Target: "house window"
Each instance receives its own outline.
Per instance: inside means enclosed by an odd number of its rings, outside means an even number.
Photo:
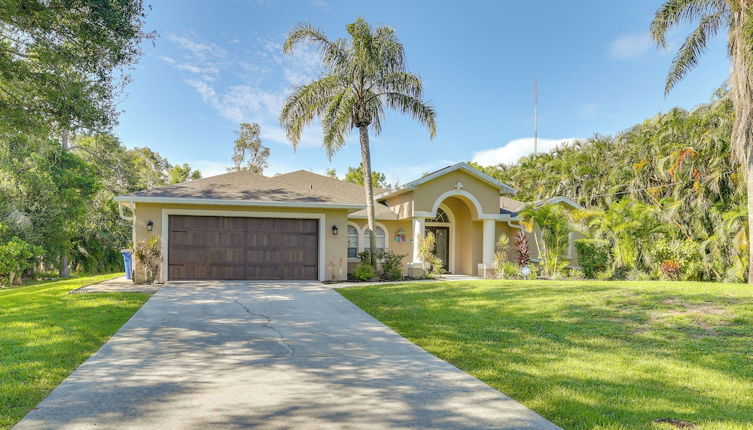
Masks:
[[[377,256],[383,256],[385,249],[385,232],[382,228],[377,226],[375,230],[376,242],[375,246]],[[364,233],[364,250],[370,250],[370,230],[366,229]]]
[[[347,252],[348,258],[358,258],[358,233],[355,227],[351,225],[348,225],[347,233],[348,232],[347,238],[348,242],[348,248]]]
[[[449,223],[450,221],[448,216],[445,211],[438,207],[436,216],[432,219],[428,220],[428,222],[441,223]]]

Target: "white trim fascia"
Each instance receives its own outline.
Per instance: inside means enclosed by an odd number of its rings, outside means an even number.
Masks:
[[[319,221],[318,248],[318,259],[319,263],[318,272],[319,281],[326,281],[325,264],[325,255],[326,251],[325,236],[325,213],[316,213],[270,212],[244,211],[205,210],[201,209],[191,209],[163,208],[161,213],[162,231],[161,243],[162,251],[162,256],[161,279],[163,283],[169,281],[168,276],[168,267],[169,215],[210,216],[235,217],[262,218],[283,218],[306,219],[316,219]]]
[[[446,167],[428,175],[422,177],[416,180],[412,181],[397,189],[387,191],[376,196],[375,199],[382,199],[414,189],[419,185],[427,182],[457,170],[462,170],[491,185],[499,189],[501,193],[515,195],[517,190],[506,184],[501,182],[471,166],[464,162],[461,162],[454,165]]]
[[[118,213],[120,218],[125,221],[133,222],[134,218],[135,211],[134,210],[134,203],[132,202],[119,202],[118,207]],[[123,211],[124,206],[127,206],[123,203],[128,203],[128,207],[130,208],[131,212],[131,216],[126,216],[124,212]]]
[[[269,201],[216,199],[200,198],[160,197],[132,196],[124,195],[126,196],[118,196],[113,199],[117,202],[154,203],[188,204],[205,205],[247,206],[264,207],[282,207],[305,208],[342,209],[352,209],[353,211],[364,209],[367,205],[359,204],[341,204],[310,202]]]
[[[583,209],[583,207],[572,200],[564,196],[557,196],[550,199],[537,203],[537,206],[541,206],[547,204],[554,204],[563,203],[568,205],[576,209]]]
[[[512,217],[508,214],[481,214],[476,220],[492,219],[498,221],[518,221],[518,218]],[[436,214],[431,212],[425,211],[413,211],[413,217],[432,218],[436,216]]]
[[[378,217],[375,218],[376,221],[399,221],[399,217],[398,219],[396,215],[394,218],[390,218]],[[348,219],[355,219],[364,220],[368,219],[368,217],[359,215],[358,216],[350,215],[349,214]]]
[[[519,219],[515,218],[513,218],[505,222],[512,228],[518,229],[522,231],[525,231],[525,228],[521,225],[511,223],[514,221],[519,221]]]

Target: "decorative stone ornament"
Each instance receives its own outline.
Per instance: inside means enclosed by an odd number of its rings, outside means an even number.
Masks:
[[[463,185],[462,182],[458,182],[455,186],[456,190],[458,190],[458,191],[463,189]]]

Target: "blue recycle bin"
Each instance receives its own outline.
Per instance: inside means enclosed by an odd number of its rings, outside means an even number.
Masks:
[[[125,278],[131,280],[132,278],[132,251],[130,250],[121,250],[121,255],[122,253],[125,269]]]

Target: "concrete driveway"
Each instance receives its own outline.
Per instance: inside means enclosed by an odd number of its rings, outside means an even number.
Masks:
[[[146,429],[261,428],[353,428],[459,428],[554,429],[558,428],[503,394],[410,343],[323,284],[313,283],[194,282],[163,286],[98,352],[82,365],[17,425],[17,429],[142,428]]]

